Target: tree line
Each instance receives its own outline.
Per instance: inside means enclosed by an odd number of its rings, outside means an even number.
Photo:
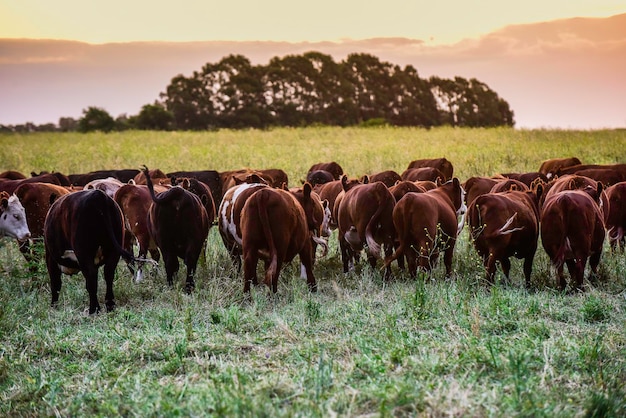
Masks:
[[[331,56],[317,52],[309,52],[304,54],[272,58],[267,65],[252,65],[249,59],[241,55],[230,55],[215,63],[208,63],[189,76],[176,75],[153,104],[145,104],[137,115],[131,116],[122,115],[115,119],[102,108],[90,107],[84,110],[81,119],[61,118],[57,127],[53,124],[20,126],[29,130],[102,131],[133,129],[164,130],[193,130],[288,127],[317,125],[346,126],[387,124],[397,126],[430,127],[444,125],[468,127],[514,126],[514,114],[508,103],[481,81],[459,77],[448,79],[438,77],[422,78],[411,64],[404,67],[385,62],[370,54],[350,54],[344,61],[336,62]]]

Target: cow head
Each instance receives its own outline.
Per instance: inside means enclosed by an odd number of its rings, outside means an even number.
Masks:
[[[366,184],[370,181],[368,176],[363,176],[362,181],[358,179],[350,179],[345,175],[343,175],[341,179],[342,189],[343,187],[344,192],[346,192],[355,186],[361,184]]]
[[[30,236],[30,232],[27,225],[25,211],[18,198],[16,195],[9,196],[5,191],[0,194],[0,237],[5,236],[13,237],[21,241],[27,240]]]
[[[292,193],[300,203],[304,210],[307,221],[308,228],[313,241],[322,246],[324,255],[326,254],[328,246],[326,241],[323,237],[329,237],[331,232],[329,227],[330,217],[330,211],[327,200],[322,202],[309,183],[304,183],[303,188]]]

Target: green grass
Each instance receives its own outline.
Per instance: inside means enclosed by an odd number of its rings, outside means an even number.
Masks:
[[[384,283],[379,272],[360,265],[353,274],[343,275],[335,234],[331,237],[329,254],[314,266],[320,292],[312,296],[300,276],[297,259],[282,270],[277,296],[269,296],[263,287],[253,288],[251,301],[244,301],[242,279],[233,270],[215,227],[210,230],[205,259],[198,268],[195,293],[186,296],[181,273],[173,289],[167,288],[162,265],[142,283],[136,285],[124,265],[119,266],[114,287],[117,307],[113,313],[85,316],[88,300],[82,276],[65,276],[58,308],[50,308],[49,281],[42,262],[31,273],[11,240],[0,240],[0,416],[333,416],[586,416],[609,417],[626,415],[626,259],[623,254],[603,253],[599,280],[584,294],[559,293],[546,255],[540,247],[533,267],[533,290],[524,290],[521,260],[512,261],[511,285],[486,287],[483,268],[464,230],[455,250],[454,277],[445,280],[442,265],[429,276],[412,280],[394,268],[394,280]],[[107,135],[49,134],[0,136],[0,169],[82,172],[100,168],[148,166],[166,171],[180,169],[284,168],[295,185],[313,162],[336,160],[353,176],[385,169],[403,170],[411,159],[444,155],[452,161],[459,178],[502,171],[534,171],[545,158],[574,155],[589,163],[625,162],[626,131],[542,131],[433,129],[429,131],[391,128],[361,129],[314,128],[295,130],[189,133],[132,132]]]

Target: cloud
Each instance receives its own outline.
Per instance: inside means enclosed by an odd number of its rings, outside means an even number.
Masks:
[[[345,39],[337,42],[186,42],[182,43],[150,42],[116,43],[95,45],[70,41],[46,40],[0,40],[0,90],[4,93],[0,105],[0,123],[11,124],[32,121],[36,123],[55,122],[62,116],[79,117],[83,109],[93,105],[103,107],[113,115],[137,113],[144,104],[155,102],[174,76],[199,70],[206,62],[216,62],[228,54],[242,54],[256,64],[266,64],[272,57],[316,51],[331,55],[338,62],[351,53],[369,53],[394,64],[414,66],[422,77],[432,76],[476,78],[486,83],[510,104],[515,113],[518,127],[602,128],[600,127],[626,127],[626,14],[605,18],[584,19],[580,18],[505,27],[477,39],[467,39],[452,45],[433,45],[421,40],[402,38],[380,38],[360,40]]]

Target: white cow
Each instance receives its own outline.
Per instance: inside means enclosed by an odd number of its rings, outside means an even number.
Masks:
[[[0,192],[0,238],[6,236],[18,239],[20,242],[30,238],[30,232],[27,223],[24,209],[17,196],[14,194],[10,196],[5,192]]]

